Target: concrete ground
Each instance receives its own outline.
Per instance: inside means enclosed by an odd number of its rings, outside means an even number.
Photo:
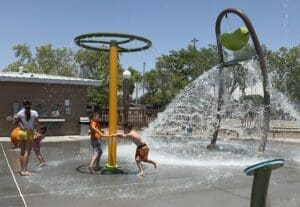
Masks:
[[[156,170],[150,165],[145,165],[146,176],[142,177],[136,176],[137,168],[133,160],[134,148],[126,143],[120,144],[120,154],[118,158],[120,167],[124,170],[126,174],[103,175],[99,172],[93,175],[89,174],[87,168],[91,154],[90,144],[87,137],[67,136],[65,137],[54,137],[46,138],[42,146],[42,152],[48,164],[42,168],[37,167],[38,162],[34,155],[31,155],[30,164],[31,176],[22,177],[18,174],[19,168],[19,150],[12,150],[7,138],[0,138],[0,206],[11,207],[29,206],[34,207],[62,206],[67,207],[95,206],[116,207],[138,206],[153,207],[178,207],[187,206],[192,207],[196,206],[215,207],[226,206],[230,207],[243,206],[250,206],[250,196],[253,177],[245,175],[243,171],[247,165],[254,164],[252,160],[242,159],[244,164],[239,165],[234,162],[218,162],[218,165],[209,165],[210,161],[206,158],[200,162],[190,162],[194,160],[187,160],[183,163],[178,161],[171,162],[171,157],[164,160],[155,152],[150,151],[159,164]],[[299,193],[300,185],[300,144],[295,142],[270,143],[270,147],[280,148],[286,161],[283,167],[273,171],[270,182],[269,191],[270,202],[272,207],[300,207]],[[105,163],[107,159],[105,150],[101,164]],[[226,150],[222,154],[226,156]]]

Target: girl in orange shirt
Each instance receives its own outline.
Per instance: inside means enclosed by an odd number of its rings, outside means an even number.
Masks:
[[[99,114],[98,113],[94,113],[91,118],[89,128],[90,126],[90,134],[91,142],[93,153],[89,166],[89,171],[92,175],[94,172],[94,167],[98,170],[100,169],[100,165],[99,165],[102,153],[101,140],[102,135],[103,137],[103,132],[101,131],[101,127],[99,122],[100,120]]]

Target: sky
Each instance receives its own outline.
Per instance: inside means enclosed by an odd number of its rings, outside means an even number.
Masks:
[[[216,44],[215,29],[216,19],[220,12],[231,7],[242,10],[251,20],[261,44],[265,44],[268,49],[276,50],[283,46],[290,48],[300,44],[300,0],[180,0],[50,0],[46,1],[38,0],[1,0],[0,15],[0,69],[2,69],[14,60],[13,45],[25,43],[31,46],[32,51],[35,52],[35,47],[46,44],[51,44],[56,48],[68,47],[76,51],[80,49],[74,42],[74,38],[82,34],[98,32],[125,33],[144,37],[152,41],[152,47],[144,51],[120,54],[120,63],[125,68],[130,66],[141,72],[153,69],[157,58],[164,54],[168,55],[171,50],[179,50],[187,47],[195,37],[199,41],[195,44],[198,49],[206,47],[210,44]],[[231,32],[243,24],[236,15],[231,15],[223,19],[221,32]]]

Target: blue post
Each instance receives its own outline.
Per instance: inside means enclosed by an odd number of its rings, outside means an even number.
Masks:
[[[245,169],[244,172],[248,175],[254,175],[253,184],[252,183],[251,202],[250,207],[264,207],[266,206],[266,202],[268,190],[269,182],[272,171],[278,168],[283,166],[284,162],[284,159],[273,159],[275,160],[270,160],[261,162],[250,166]]]

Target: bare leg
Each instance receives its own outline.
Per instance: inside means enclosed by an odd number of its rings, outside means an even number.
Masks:
[[[40,163],[39,167],[42,167],[46,165],[45,162],[44,158],[43,157],[40,152],[40,148],[33,148],[36,156],[38,159]]]
[[[93,155],[89,165],[89,168],[88,168],[91,174],[95,174],[94,173],[93,167],[95,162],[98,157],[97,155]]]
[[[97,158],[96,158],[93,166],[96,171],[99,170],[100,170],[101,167],[100,166],[101,155],[98,155]]]
[[[28,167],[29,157],[31,152],[32,146],[32,142],[30,141],[21,141],[24,142],[23,145],[23,149],[21,149],[21,154],[20,158],[21,162],[21,173],[19,173],[23,176],[30,175],[29,170],[28,172]]]
[[[22,175],[22,172],[24,168],[24,161],[25,147],[25,141],[22,140],[20,143],[20,165],[21,169],[20,172]]]
[[[143,162],[145,162],[153,164],[154,168],[157,168],[157,163],[151,160],[143,160]]]
[[[27,173],[28,171],[28,164],[30,155],[32,148],[32,143],[31,141],[27,141],[25,142],[26,146],[24,157],[24,166],[25,164],[24,168],[26,171]]]
[[[138,176],[144,176],[144,173],[141,162],[140,160],[136,160],[136,163],[138,167],[140,172],[136,175]]]
[[[99,156],[98,155],[94,162],[93,167],[98,167],[99,166],[99,162],[100,162]]]
[[[94,163],[94,165],[96,169],[96,170],[100,170],[100,162],[103,151],[102,150],[101,143],[99,140],[98,147],[98,155]]]

